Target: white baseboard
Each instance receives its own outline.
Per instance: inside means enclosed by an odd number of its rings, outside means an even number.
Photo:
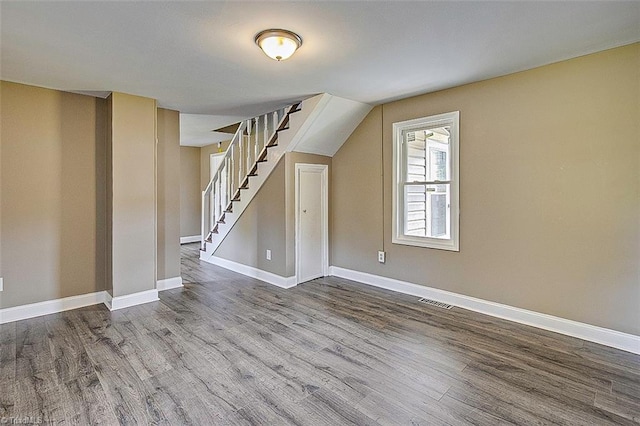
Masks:
[[[40,302],[8,308],[0,309],[0,324],[3,324],[37,317],[104,303],[111,311],[150,302],[159,300],[157,288],[152,290],[117,297],[113,297],[106,291],[97,292]],[[169,285],[175,285],[179,279],[180,284],[179,286],[163,288],[166,289],[182,286],[182,279],[178,277],[163,281],[167,281]]]
[[[277,286],[285,289],[294,287],[297,285],[295,276],[288,277],[284,277],[265,271],[215,256],[210,256],[206,261],[213,264],[249,277],[255,278],[260,280]]]
[[[157,282],[156,289],[159,291],[167,290],[177,288],[183,287],[183,284],[182,277],[178,276],[180,277],[175,277],[166,279],[158,280]]]
[[[0,324],[6,323],[47,315],[65,311],[103,303],[110,299],[110,295],[105,291],[91,293],[51,300],[8,308],[0,309]]]
[[[200,242],[201,240],[201,236],[199,235],[194,236],[180,237],[180,244],[185,244],[189,243]]]
[[[127,308],[133,306],[151,302],[158,301],[159,300],[158,293],[158,289],[154,289],[121,296],[112,297],[111,300],[106,300],[105,305],[112,311]]]
[[[434,300],[488,315],[547,330],[616,348],[640,355],[640,336],[625,333],[592,325],[506,305],[429,287],[334,266],[330,266],[330,275],[331,275],[402,293]]]

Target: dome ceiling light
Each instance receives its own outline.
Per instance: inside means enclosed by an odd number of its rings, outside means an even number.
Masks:
[[[293,54],[302,44],[302,38],[298,35],[290,31],[281,29],[268,29],[258,33],[255,37],[255,42],[264,52],[269,57],[277,61],[285,60],[293,55]]]

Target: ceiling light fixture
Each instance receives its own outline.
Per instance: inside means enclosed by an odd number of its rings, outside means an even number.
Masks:
[[[277,61],[287,60],[302,44],[302,38],[298,35],[290,31],[281,29],[267,29],[256,34],[255,38],[255,42],[264,52],[269,57]]]

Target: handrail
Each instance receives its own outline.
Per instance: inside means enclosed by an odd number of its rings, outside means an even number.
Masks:
[[[242,121],[234,135],[218,167],[202,193],[201,242],[204,250],[206,241],[213,232],[217,223],[224,221],[225,215],[230,209],[233,201],[237,201],[241,189],[248,184],[248,177],[257,170],[258,162],[266,156],[267,147],[273,143],[275,134],[284,127],[288,114],[294,111],[298,104],[297,103],[284,108]]]

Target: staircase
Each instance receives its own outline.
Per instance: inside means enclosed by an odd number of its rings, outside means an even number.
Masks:
[[[201,252],[200,259],[213,263],[212,256],[286,152],[294,151],[322,155],[332,157],[371,109],[369,105],[323,93],[275,111],[241,122],[216,172],[202,194]]]
[[[217,170],[202,194],[201,243],[201,259],[208,260],[218,247],[284,154],[304,133],[305,123],[318,104],[320,97],[316,96],[303,102],[298,102],[284,108],[241,122]]]

